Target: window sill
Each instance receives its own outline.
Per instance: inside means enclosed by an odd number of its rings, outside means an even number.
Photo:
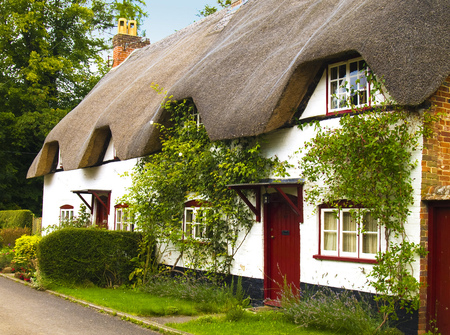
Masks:
[[[377,260],[373,259],[356,258],[344,257],[331,256],[317,255],[313,255],[314,260],[315,259],[322,260],[338,261],[345,262],[362,263],[373,264],[378,264]]]

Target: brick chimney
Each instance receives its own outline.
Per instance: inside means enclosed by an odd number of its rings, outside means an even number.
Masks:
[[[123,18],[120,18],[118,24],[118,33],[113,38],[113,68],[119,65],[136,49],[141,48],[150,44],[150,40],[148,38],[144,38],[137,36],[137,25],[135,20],[129,20],[127,25],[127,20]]]

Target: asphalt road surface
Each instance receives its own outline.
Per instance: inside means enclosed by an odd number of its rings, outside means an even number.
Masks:
[[[0,335],[101,335],[105,334],[112,335],[143,335],[160,334],[129,322],[123,321],[116,317],[100,313],[94,310],[52,295],[46,292],[41,292],[24,285],[0,276]]]

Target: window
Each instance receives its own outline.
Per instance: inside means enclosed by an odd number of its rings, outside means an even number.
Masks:
[[[206,219],[205,214],[206,216],[208,208],[196,207],[185,207],[184,214],[183,232],[185,237],[190,237],[194,239],[206,239],[208,234],[207,230]]]
[[[358,58],[329,65],[328,70],[328,111],[333,113],[350,109],[350,104],[358,107],[362,107],[368,103],[369,87],[366,77],[367,66],[362,58]]]
[[[74,216],[74,211],[73,209],[74,207],[70,205],[64,205],[60,207],[60,222],[72,220]]]
[[[319,253],[315,258],[332,258],[353,260],[358,259],[375,260],[376,253],[380,250],[380,229],[376,221],[369,212],[358,209],[343,208],[339,210],[334,208],[321,208],[320,213],[320,234],[319,238],[320,242]]]
[[[131,224],[130,219],[128,205],[116,205],[115,208],[115,224],[116,230],[133,231],[134,231],[134,226],[135,225]]]

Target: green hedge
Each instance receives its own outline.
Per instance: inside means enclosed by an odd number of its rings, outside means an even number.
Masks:
[[[107,286],[125,284],[129,283],[128,276],[134,269],[131,259],[137,256],[139,251],[139,243],[142,238],[141,233],[79,228],[66,228],[54,232],[42,238],[38,246],[38,253],[39,269],[44,277],[53,281],[80,284],[91,282],[99,286]]]
[[[0,228],[28,228],[32,229],[33,221],[33,213],[29,210],[7,210],[3,211],[0,211]]]

